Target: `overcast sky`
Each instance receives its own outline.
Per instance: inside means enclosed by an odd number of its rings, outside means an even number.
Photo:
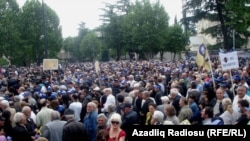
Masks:
[[[81,22],[85,22],[87,28],[92,29],[101,25],[100,17],[99,15],[103,14],[103,11],[99,9],[104,7],[103,1],[104,2],[113,3],[118,0],[64,0],[44,0],[44,2],[56,12],[60,19],[60,23],[62,27],[62,31],[63,37],[73,36],[77,36],[78,31],[77,30]],[[182,15],[181,13],[182,9],[182,0],[160,0],[161,4],[165,7],[166,12],[169,14],[170,18],[170,25],[174,24],[174,19],[177,14],[177,20],[181,19]],[[26,0],[17,0],[17,1],[21,7],[24,4]],[[150,0],[151,2],[155,2],[157,0]]]

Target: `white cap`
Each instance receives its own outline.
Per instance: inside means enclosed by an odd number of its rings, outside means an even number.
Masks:
[[[0,101],[5,100],[5,98],[1,96],[0,99]]]
[[[97,86],[92,90],[96,91],[100,91],[100,88]]]
[[[169,97],[167,96],[162,96],[161,99],[163,101],[169,101]]]

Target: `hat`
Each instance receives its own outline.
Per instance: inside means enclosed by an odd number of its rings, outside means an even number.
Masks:
[[[123,108],[132,108],[132,104],[130,103],[124,103]]]
[[[5,100],[5,98],[1,96],[0,98],[0,102],[2,100]]]
[[[161,88],[160,85],[154,85],[154,88],[160,89]]]
[[[162,96],[161,99],[163,101],[169,101],[169,97],[167,96]]]
[[[74,115],[74,111],[71,109],[66,109],[64,113],[64,115]]]
[[[23,95],[23,97],[28,97],[30,95],[29,92],[25,92]]]
[[[100,88],[98,86],[93,89],[95,91],[100,91]]]
[[[39,98],[41,99],[45,98],[46,100],[47,96],[47,95],[41,92],[41,93],[38,94]]]
[[[51,94],[49,98],[51,100],[53,100],[57,98],[58,97],[54,94]]]
[[[229,86],[228,82],[223,82],[218,84],[220,85],[218,86],[223,87],[229,87]]]
[[[241,76],[237,75],[234,75],[233,78],[233,80],[237,80],[237,81],[241,80]]]

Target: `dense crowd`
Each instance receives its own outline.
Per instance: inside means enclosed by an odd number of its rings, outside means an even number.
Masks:
[[[78,141],[82,140],[91,141],[123,141],[127,140],[127,135],[130,125],[242,125],[250,125],[250,64],[247,59],[239,58],[240,66],[238,69],[223,71],[218,59],[212,58],[211,63],[213,74],[202,68],[198,68],[194,60],[164,61],[128,61],[100,62],[98,66],[94,63],[70,63],[60,64],[58,70],[43,71],[42,66],[32,65],[28,67],[17,67],[13,66],[1,68],[0,73],[0,107],[1,111],[0,120],[0,141],[12,140],[15,141],[47,141]]]

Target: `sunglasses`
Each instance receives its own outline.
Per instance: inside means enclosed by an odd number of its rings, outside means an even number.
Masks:
[[[111,121],[112,124],[119,124],[119,122],[117,121]]]

